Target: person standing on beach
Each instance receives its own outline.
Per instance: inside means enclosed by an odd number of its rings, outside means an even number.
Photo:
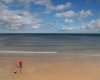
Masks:
[[[21,69],[22,67],[22,60],[19,60],[19,65]]]

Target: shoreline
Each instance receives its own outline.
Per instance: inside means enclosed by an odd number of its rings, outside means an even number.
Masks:
[[[89,50],[85,51],[80,51],[82,50],[78,51],[73,51],[75,52],[71,51],[66,51],[68,52],[62,51],[57,51],[59,52],[55,51],[16,51],[18,50],[15,51],[11,50],[13,51],[5,50],[0,50],[0,56],[31,56],[29,57],[36,55],[43,55],[43,56],[47,55],[51,55],[64,56],[62,55],[67,56],[81,57],[100,57],[100,52],[98,51],[94,51],[94,52],[90,50],[89,52]]]

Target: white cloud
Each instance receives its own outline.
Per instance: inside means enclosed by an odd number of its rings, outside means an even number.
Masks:
[[[15,0],[2,0],[0,1],[6,4],[9,4],[13,2]]]
[[[90,22],[86,23],[83,24],[78,27],[72,27],[74,26],[68,27],[70,26],[65,26],[61,27],[61,30],[70,31],[74,31],[87,30],[91,30],[100,29],[100,19],[95,19],[97,20],[91,20]]]
[[[49,13],[54,10],[54,7],[51,1],[52,0],[33,0],[34,3],[38,5],[42,5],[46,7],[45,11],[43,12],[45,13]]]
[[[61,30],[67,31],[71,31],[74,30],[74,27],[68,27],[65,26],[61,27]]]
[[[72,3],[68,2],[66,4],[62,4],[55,6],[52,4],[51,0],[33,0],[35,4],[40,5],[44,5],[46,8],[44,12],[45,13],[51,13],[51,11],[58,10],[62,10],[67,9],[72,7]]]
[[[0,28],[3,29],[38,29],[42,27],[43,25],[43,20],[36,17],[38,16],[35,14],[30,14],[28,11],[24,10],[11,10],[7,7],[9,7],[9,5],[6,5],[11,3],[15,1],[13,0],[1,0],[0,3]],[[17,0],[23,3],[22,5],[25,3],[27,3],[31,1],[32,0]],[[17,3],[16,0],[15,3]],[[22,3],[18,4],[21,5],[21,4]]]
[[[57,6],[55,6],[55,10],[62,10],[67,9],[72,7],[72,3],[68,2],[66,4],[62,4]]]
[[[4,5],[9,8],[10,3],[11,4],[16,4],[14,5],[19,6],[23,7],[24,10],[28,10],[32,7],[27,3],[29,3],[34,0],[0,0],[0,2],[3,6]],[[0,6],[1,6],[1,5],[0,4]]]
[[[0,16],[0,27],[2,27],[3,29],[3,27],[7,29],[29,29],[27,28],[32,29],[37,29],[41,27],[42,27],[42,20],[34,17],[34,16],[25,11],[13,11],[5,9],[6,10],[1,10],[0,13],[1,11]]]
[[[93,15],[91,11],[89,10],[86,11],[82,10],[79,12],[79,18],[85,18],[89,16],[92,16]]]
[[[86,11],[82,10],[80,12],[70,11],[57,13],[54,15],[57,17],[65,17],[63,18],[70,17],[76,17],[82,19],[82,18],[86,18],[93,15],[93,13],[89,10]]]
[[[6,6],[0,2],[0,10],[6,9],[8,7]]]
[[[51,1],[49,0],[33,0],[35,4],[48,6],[48,5],[52,5]]]
[[[65,19],[64,23],[65,22],[67,24],[73,24],[75,22],[73,20],[69,19]]]
[[[65,8],[71,8],[72,7],[72,3],[68,2],[67,2],[65,6],[67,7]]]
[[[59,5],[54,8],[57,10],[61,10],[65,9],[65,5],[61,4],[63,5]]]
[[[99,28],[100,28],[100,19],[95,19],[97,20],[93,20],[86,24],[81,25],[80,29],[95,29],[96,27],[96,29]]]
[[[1,0],[0,2],[6,5],[7,4],[15,3],[17,6],[23,6],[24,8],[24,10],[29,10],[27,9],[34,8],[28,4],[28,3],[32,2],[30,3],[34,2],[33,3],[38,5],[45,6],[44,13],[51,13],[53,11],[58,10],[62,10],[67,9],[72,7],[72,3],[68,2],[64,4],[60,4],[56,6],[53,5],[51,0]]]
[[[72,17],[76,16],[76,13],[73,11],[69,11],[65,12],[62,12],[58,13],[57,12],[55,16],[58,17]]]
[[[32,0],[0,0],[0,2],[4,3],[5,4],[17,3],[21,4],[25,4],[31,2],[29,1],[34,1]]]

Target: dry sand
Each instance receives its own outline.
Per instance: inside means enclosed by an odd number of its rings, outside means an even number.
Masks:
[[[9,55],[5,54],[7,55],[0,55],[0,80],[100,80],[100,57],[98,56],[72,56],[68,55],[70,56],[63,54],[43,54],[45,55],[39,54],[35,54],[34,56],[34,54],[29,56],[28,54],[28,56],[22,55],[24,56],[20,55]],[[23,61],[23,68],[18,68],[18,63],[19,59],[22,59]],[[14,71],[18,71],[17,72],[15,75]]]

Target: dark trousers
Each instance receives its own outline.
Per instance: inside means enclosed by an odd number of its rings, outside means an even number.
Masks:
[[[22,68],[22,64],[18,64],[20,65],[20,68]]]

